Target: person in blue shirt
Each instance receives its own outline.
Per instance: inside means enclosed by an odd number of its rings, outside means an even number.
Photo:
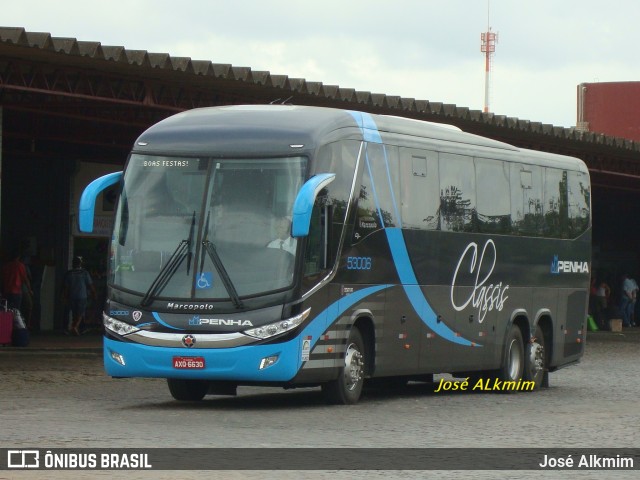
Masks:
[[[82,257],[75,257],[72,262],[72,269],[65,274],[63,288],[63,300],[68,306],[72,313],[72,322],[68,332],[76,335],[80,335],[80,326],[84,318],[88,300],[88,296],[90,293],[94,301],[96,300],[96,292],[90,276],[88,272],[82,268]]]

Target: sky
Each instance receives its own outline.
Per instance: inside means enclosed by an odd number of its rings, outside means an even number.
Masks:
[[[485,86],[485,59],[480,50],[480,35],[490,27],[498,36],[490,83],[489,110],[496,114],[566,127],[575,126],[577,86],[582,83],[621,81],[640,81],[640,0],[321,0],[200,0],[114,0],[97,2],[68,0],[23,0],[5,3],[0,11],[0,25],[88,41],[227,64],[364,91],[451,104],[476,110],[483,110]]]

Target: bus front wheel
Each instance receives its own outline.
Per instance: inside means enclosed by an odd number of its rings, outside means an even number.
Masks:
[[[365,355],[364,342],[360,331],[354,327],[351,331],[347,345],[344,358],[344,365],[341,367],[337,378],[327,383],[322,386],[323,392],[328,403],[335,404],[355,404],[359,399],[363,388],[366,360]]]
[[[168,379],[167,380],[169,391],[175,400],[184,401],[199,401],[203,399],[207,392],[209,387],[208,382],[200,380],[169,379]]]

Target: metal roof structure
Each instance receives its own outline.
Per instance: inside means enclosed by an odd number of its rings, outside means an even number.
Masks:
[[[56,37],[44,32],[30,32],[18,27],[0,27],[0,104],[5,115],[3,148],[10,156],[35,155],[54,146],[59,150],[101,161],[123,161],[137,135],[150,125],[176,112],[203,106],[253,103],[262,104],[275,101],[367,111],[455,125],[466,131],[503,141],[521,147],[580,157],[588,164],[595,187],[640,190],[640,143],[624,139],[495,114],[444,103],[368,92],[236,66],[139,50],[129,50],[122,46],[107,46],[98,42]]]

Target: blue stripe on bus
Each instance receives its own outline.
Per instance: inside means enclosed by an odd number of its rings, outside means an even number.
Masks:
[[[382,144],[382,140],[376,124],[371,115],[362,112],[352,111],[347,111],[354,119],[361,130],[363,138],[366,142]]]
[[[451,342],[466,346],[482,346],[476,343],[473,343],[459,336],[443,323],[437,321],[437,316],[423,294],[414,273],[401,229],[397,228],[387,228],[385,231],[391,249],[392,257],[402,285],[408,298],[414,309],[426,325],[438,335]]]
[[[401,229],[382,226],[386,233],[394,264],[405,293],[416,313],[427,326],[435,333],[446,340],[463,346],[483,346],[459,336],[442,322],[438,322],[436,314],[426,299],[417,281],[408,253],[405,241]],[[382,139],[372,116],[368,113],[349,111],[362,131],[363,139],[367,142],[382,144]],[[381,212],[377,197],[374,195],[377,211]],[[390,175],[388,175],[390,189],[393,199],[393,190]],[[385,161],[387,165],[387,171],[389,174],[388,160],[385,153]],[[375,180],[370,174],[372,186]]]
[[[157,322],[166,327],[171,329],[178,330],[182,330],[182,329],[172,326],[161,319],[158,313],[156,312],[152,312],[152,315]]]

